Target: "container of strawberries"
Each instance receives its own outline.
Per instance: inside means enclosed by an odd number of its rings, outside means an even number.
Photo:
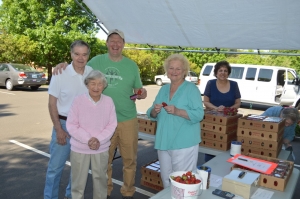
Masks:
[[[229,116],[233,116],[237,114],[238,113],[238,109],[230,107],[226,107],[223,109],[223,113],[226,117],[228,115]]]
[[[178,171],[170,174],[171,188],[171,193],[172,199],[197,199],[200,194],[200,189],[202,185],[202,182],[200,178],[199,174],[191,172],[192,171]]]

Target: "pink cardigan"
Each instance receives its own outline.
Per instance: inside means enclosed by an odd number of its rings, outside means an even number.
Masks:
[[[110,144],[110,140],[116,128],[117,124],[117,120],[114,103],[111,98],[101,93],[101,98],[96,104],[92,102],[88,93],[77,96],[76,98],[75,98],[72,105],[67,118],[67,129],[71,137],[70,144],[71,142],[71,150],[78,153],[87,154],[95,154],[103,152],[108,151]],[[100,146],[98,150],[91,150],[88,145],[88,141],[93,137],[97,138],[100,142]]]

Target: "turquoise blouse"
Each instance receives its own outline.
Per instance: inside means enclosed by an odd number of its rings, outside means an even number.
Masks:
[[[200,133],[201,133],[200,126],[199,122],[203,119],[204,113],[201,95],[198,87],[194,84],[185,80],[179,87],[170,101],[170,84],[164,85],[159,91],[152,106],[147,110],[147,114],[150,119],[157,121],[157,127],[155,139],[155,144],[154,148],[160,150],[170,150],[186,148],[194,146],[201,142],[201,138]],[[186,119],[182,117],[167,113],[163,107],[160,112],[155,119],[150,116],[151,111],[154,107],[155,104],[162,104],[163,101],[169,105],[173,105],[177,108],[186,110],[190,120]]]

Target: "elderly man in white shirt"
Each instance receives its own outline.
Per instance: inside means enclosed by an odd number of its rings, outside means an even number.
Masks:
[[[66,122],[68,114],[74,98],[78,95],[87,92],[87,88],[84,82],[85,77],[92,71],[92,68],[86,65],[89,58],[90,48],[86,42],[79,40],[73,42],[70,47],[72,62],[61,75],[57,75],[52,77],[48,92],[49,94],[49,108],[50,116],[53,123],[52,138],[50,144],[50,152],[51,156],[49,160],[44,191],[44,199],[58,199],[59,185],[63,169],[66,161],[69,157],[70,153],[70,136],[66,128]],[[65,198],[68,199],[72,198],[71,193],[71,179],[66,189]]]

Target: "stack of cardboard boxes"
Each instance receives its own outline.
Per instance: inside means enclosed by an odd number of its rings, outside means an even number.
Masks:
[[[148,115],[142,114],[138,114],[137,116],[139,128],[139,132],[141,132],[149,134],[155,135],[156,131],[156,127],[157,125],[156,121],[152,121],[146,116]]]
[[[284,119],[277,117],[269,117],[257,115],[248,115],[239,119],[238,124],[238,132],[237,130],[238,141],[242,142],[242,148],[241,150],[243,155],[250,153],[276,158],[281,150],[283,141],[283,136],[285,123]]]
[[[158,160],[155,160],[151,162],[143,166],[142,166],[141,170],[142,176],[141,181],[141,185],[154,189],[158,191],[162,190],[163,188],[162,179],[161,181],[160,172],[160,165]]]
[[[204,119],[200,122],[201,128],[201,136],[202,140],[199,146],[203,146],[220,150],[224,150],[225,151],[229,150],[231,145],[231,141],[236,140],[237,134],[237,126],[238,118],[242,117],[242,115],[241,114],[237,114],[233,116],[225,115],[221,112],[209,111],[205,111]]]

